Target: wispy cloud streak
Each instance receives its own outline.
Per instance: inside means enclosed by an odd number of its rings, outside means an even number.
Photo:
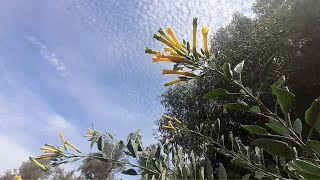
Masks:
[[[60,60],[62,59],[57,58],[57,56],[56,54],[51,52],[46,45],[39,41],[36,37],[32,36],[27,36],[26,39],[32,43],[40,48],[40,52],[43,57],[58,71],[59,71],[60,75],[64,77],[70,75],[70,74],[67,69],[66,65]]]

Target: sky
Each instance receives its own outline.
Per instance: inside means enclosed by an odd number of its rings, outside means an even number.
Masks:
[[[103,132],[116,133],[118,139],[123,139],[131,132],[140,129],[145,144],[150,144],[156,142],[153,133],[156,128],[154,123],[165,112],[160,103],[160,95],[167,89],[162,85],[175,77],[161,75],[161,70],[172,66],[152,63],[151,56],[144,54],[145,47],[160,49],[165,47],[151,37],[160,28],[172,27],[180,38],[191,40],[192,30],[192,17],[199,17],[199,27],[206,26],[210,28],[209,34],[214,33],[218,28],[226,25],[231,21],[233,13],[240,12],[252,17],[251,6],[254,0],[152,0],[34,0],[25,1],[11,0],[1,0],[0,5],[0,146],[0,174],[7,169],[16,168],[30,156],[34,156],[40,153],[39,147],[45,143],[61,145],[58,133],[64,131],[66,138],[84,150],[88,150],[89,144],[83,137],[87,129],[92,124]]]

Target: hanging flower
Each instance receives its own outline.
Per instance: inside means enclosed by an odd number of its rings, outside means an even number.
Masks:
[[[175,74],[187,76],[195,77],[196,75],[192,73],[188,72],[181,71],[175,70],[165,70],[167,69],[163,70],[163,75],[168,74]]]
[[[67,147],[65,143],[66,141],[62,132],[59,134],[62,142],[64,146],[64,148],[67,152]]]

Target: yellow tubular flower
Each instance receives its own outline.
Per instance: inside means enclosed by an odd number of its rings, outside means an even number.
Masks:
[[[182,50],[183,50],[183,48],[179,41],[175,35],[175,34],[172,28],[170,27],[166,29],[168,30],[167,31],[170,36],[173,40],[178,48]]]
[[[163,125],[162,128],[167,129],[174,129],[174,127]]]
[[[21,176],[16,176],[15,175],[14,180],[22,180]]]
[[[48,171],[48,168],[43,165],[33,158],[31,157],[29,157],[30,161],[31,161],[37,165],[38,167],[44,171]]]
[[[67,147],[65,143],[66,143],[66,141],[62,132],[59,134],[61,139],[64,146],[64,148],[67,152]]]
[[[56,149],[54,149],[47,147],[42,147],[39,149],[44,151],[45,152],[49,152],[56,153],[60,152]]]
[[[180,125],[184,124],[179,120],[177,118],[173,117],[173,121]]]
[[[203,29],[202,27],[202,31],[204,43],[204,51],[206,56],[209,57],[208,44],[208,36],[209,28],[208,27],[204,27]]]
[[[193,21],[193,54],[196,58],[197,56],[196,48],[197,34],[197,18],[194,18]]]
[[[81,153],[80,149],[78,148],[74,145],[67,141],[66,142],[65,144],[69,146],[78,152]]]
[[[161,58],[155,57],[151,59],[153,60],[151,61],[156,62],[175,62],[167,58]]]
[[[178,47],[175,41],[173,40],[175,39],[171,39],[161,28],[157,31],[161,34],[159,35],[161,35],[173,46]]]
[[[161,52],[153,50],[147,47],[145,51],[145,53],[150,54],[152,54],[156,55],[160,53],[161,53]],[[89,127],[89,129],[90,129],[90,128]]]
[[[163,43],[171,48],[175,50],[176,49],[174,45],[173,45],[167,40],[157,34],[154,34],[153,38],[154,38]]]
[[[173,81],[172,81],[165,84],[163,85],[166,86],[170,86],[181,82],[184,80],[178,79]]]
[[[187,76],[195,77],[196,75],[192,73],[188,72],[186,72],[175,70],[165,70],[167,69],[163,70],[163,75],[168,74],[175,74]]]
[[[173,118],[167,115],[163,115],[162,117],[168,120],[173,120]]]
[[[164,50],[166,52],[170,52],[175,51],[171,48],[165,47]]]

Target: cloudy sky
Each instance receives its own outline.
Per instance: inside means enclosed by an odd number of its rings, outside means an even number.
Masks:
[[[162,85],[173,77],[163,77],[160,72],[166,65],[152,63],[151,56],[143,54],[146,46],[156,49],[164,47],[152,39],[153,34],[160,28],[171,26],[180,37],[191,40],[192,28],[192,17],[199,17],[200,26],[209,26],[211,33],[230,22],[233,13],[238,11],[247,15],[251,14],[250,8],[253,0],[174,0],[62,0],[31,0],[27,1],[9,0],[1,0],[0,5],[0,146],[0,173],[7,169],[16,168],[30,156],[40,153],[39,147],[45,143],[59,144],[58,132],[65,132],[67,138],[85,150],[89,145],[82,137],[88,127],[93,124],[104,132],[116,133],[120,139],[125,137],[130,132],[141,128],[145,143],[149,144],[155,141],[152,134],[155,127],[153,123],[161,116],[164,110],[160,103],[159,95],[167,89]]]

